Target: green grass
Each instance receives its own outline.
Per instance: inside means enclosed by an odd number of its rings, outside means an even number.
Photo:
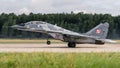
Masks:
[[[0,53],[0,68],[119,68],[120,66],[120,53]]]

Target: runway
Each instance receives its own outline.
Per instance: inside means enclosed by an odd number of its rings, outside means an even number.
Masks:
[[[0,44],[0,50],[1,54],[3,52],[53,52],[68,53],[73,52],[77,53],[82,52],[89,52],[87,53],[92,52],[120,52],[120,44],[108,44],[102,45],[88,44],[77,44],[76,48],[69,48],[68,49],[67,44],[53,44],[49,45],[43,44],[32,44],[26,43],[28,44]]]

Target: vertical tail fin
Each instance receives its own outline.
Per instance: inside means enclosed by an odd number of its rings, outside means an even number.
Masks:
[[[92,36],[96,36],[101,39],[105,39],[107,36],[109,25],[109,23],[105,22],[107,23],[102,23],[97,26],[86,33],[87,35]]]

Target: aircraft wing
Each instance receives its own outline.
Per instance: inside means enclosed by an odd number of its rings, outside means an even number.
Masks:
[[[68,36],[68,37],[77,38],[88,38],[95,39],[97,37],[89,36],[84,34],[80,34],[72,31],[61,32],[55,31],[57,32],[53,31],[49,31],[48,33],[57,33]]]
[[[82,37],[87,38],[95,38],[87,35],[81,34],[74,32],[76,33],[61,33],[64,35],[75,37],[79,38],[81,37],[84,38]]]
[[[77,35],[79,34],[68,34],[66,35],[73,36],[76,38],[82,38],[80,37],[85,38],[89,38],[101,41],[108,43],[114,43],[112,44],[118,43],[116,41],[108,39],[99,39],[99,37],[91,36],[81,34]]]

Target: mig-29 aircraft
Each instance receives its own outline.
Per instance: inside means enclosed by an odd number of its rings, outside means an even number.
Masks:
[[[106,39],[108,31],[109,25],[109,23],[105,22],[107,23],[101,23],[94,28],[87,32],[82,34],[68,30],[63,28],[56,25],[53,25],[49,23],[41,21],[31,21],[20,25],[16,25],[10,26],[13,28],[19,30],[27,31],[38,32],[45,33],[51,36],[55,39],[60,40],[64,42],[68,42],[68,47],[74,48],[75,46],[76,48],[76,44],[87,44],[85,43],[90,44],[101,44],[101,45],[105,43],[106,42],[110,43],[114,43],[116,42],[109,39]],[[47,44],[50,45],[51,43],[48,38],[47,40]]]

